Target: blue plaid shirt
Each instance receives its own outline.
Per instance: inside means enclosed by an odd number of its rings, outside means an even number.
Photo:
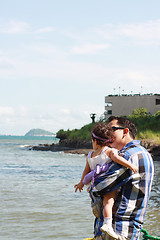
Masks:
[[[129,239],[133,240],[138,239],[140,230],[141,230],[143,224],[143,220],[145,215],[150,192],[154,173],[154,168],[152,158],[146,149],[141,146],[139,140],[134,140],[129,142],[125,147],[121,149],[119,153],[126,159],[139,167],[138,173],[132,174],[131,170],[124,167],[118,164],[114,163],[111,166],[108,171],[104,173],[97,177],[92,188],[91,193],[96,197],[102,197],[106,194],[115,190],[118,190],[113,209],[113,227],[116,233],[120,234]],[[96,236],[101,235],[100,227],[102,226],[103,220],[103,215],[101,212],[101,218],[96,218],[94,231]]]

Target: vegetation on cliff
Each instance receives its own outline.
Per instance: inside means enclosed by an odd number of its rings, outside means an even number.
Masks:
[[[145,139],[152,140],[156,143],[160,144],[160,111],[159,111],[154,115],[149,114],[145,108],[139,108],[134,110],[132,115],[127,117],[129,118],[134,122],[137,128],[138,133],[137,134],[137,138],[140,139]]]
[[[89,140],[91,137],[91,130],[96,123],[91,123],[89,124],[88,124],[84,126],[80,129],[66,130],[66,131],[62,129],[57,132],[56,137],[60,139],[61,140],[70,139],[75,140],[79,139],[80,140]]]
[[[147,109],[143,108],[138,108],[133,111],[132,115],[127,116],[130,120],[134,122],[137,127],[138,132],[137,133],[137,139],[145,139],[154,141],[154,143],[156,143],[160,144],[160,111],[159,111],[154,115],[149,114],[151,113],[147,113]],[[62,129],[57,132],[56,137],[60,139],[61,141],[66,139],[71,140],[90,140],[91,136],[91,130],[96,123],[91,123],[84,126],[80,129],[66,130],[66,131]]]

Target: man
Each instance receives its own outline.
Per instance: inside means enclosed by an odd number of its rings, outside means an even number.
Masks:
[[[115,190],[117,190],[117,194],[114,205],[113,210],[113,228],[119,239],[122,240],[129,239],[134,240],[139,238],[139,233],[142,227],[151,188],[154,170],[152,158],[145,148],[140,145],[140,141],[134,140],[136,135],[137,130],[135,126],[129,119],[121,117],[115,117],[113,116],[109,118],[109,126],[111,126],[114,131],[115,139],[111,146],[119,150],[119,154],[132,163],[138,166],[138,173],[133,174],[131,170],[124,167],[118,164],[113,163],[107,172],[97,177],[94,183],[91,193],[95,198],[103,197],[106,194]],[[109,239],[106,235],[102,235],[102,232],[100,231],[103,221],[103,216],[102,213],[100,217],[95,219],[95,228],[94,226],[95,239]]]

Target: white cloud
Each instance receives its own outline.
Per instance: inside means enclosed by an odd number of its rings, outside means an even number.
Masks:
[[[22,79],[26,78],[35,80],[39,78],[40,79],[45,79],[46,83],[51,79],[57,79],[62,81],[62,84],[66,84],[67,81],[73,82],[77,81],[82,83],[87,82],[96,83],[97,79],[101,84],[105,84],[107,80],[110,81],[109,86],[106,86],[106,89],[113,84],[111,82],[120,82],[124,80],[128,83],[130,80],[130,85],[134,84],[135,81],[143,82],[143,86],[145,83],[145,81],[149,81],[153,80],[153,82],[157,81],[157,86],[159,81],[160,69],[156,67],[143,64],[139,64],[135,63],[131,65],[127,65],[119,67],[116,60],[114,67],[110,64],[109,68],[105,62],[102,65],[101,62],[96,63],[92,62],[88,62],[83,59],[83,61],[78,61],[80,60],[73,61],[69,58],[67,54],[57,47],[49,44],[38,44],[37,46],[33,45],[27,46],[23,44],[23,51],[28,53],[27,58],[24,58],[24,53],[22,60],[20,55],[16,56],[12,59],[4,58],[0,65],[1,78],[12,77]],[[56,83],[53,84],[56,86]]]
[[[58,47],[54,45],[50,44],[46,44],[40,43],[41,44],[32,45],[28,46],[30,45],[23,45],[24,49],[29,51],[30,53],[34,53],[41,54],[41,56],[50,58],[50,57],[54,58],[56,55],[56,59],[60,54],[60,57],[64,56],[64,52]]]
[[[1,118],[3,116],[9,116],[14,114],[14,109],[11,107],[0,107],[0,114]]]
[[[17,60],[16,59],[16,55],[14,60],[13,58],[12,60],[12,57],[7,56],[7,52],[6,54],[2,53],[4,54],[0,56],[0,80],[2,79],[6,79],[11,76],[13,77],[15,73],[16,75],[16,64]]]
[[[71,113],[69,109],[63,109],[65,108],[61,109],[60,108],[60,112],[62,112],[62,114],[69,115]]]
[[[13,62],[8,59],[0,59],[0,71],[3,70],[7,70],[8,73],[8,70],[13,70],[14,68],[14,64],[12,63]]]
[[[110,46],[107,44],[83,44],[85,45],[77,46],[72,47],[71,52],[74,54],[95,54],[100,51],[108,48]]]
[[[44,27],[46,28],[41,28],[36,30],[36,33],[42,33],[53,32],[55,29],[52,27]]]
[[[160,44],[160,19],[157,20],[139,23],[121,24],[107,24],[100,26],[99,27],[95,29],[95,33],[99,34],[110,41],[112,40],[112,41],[116,39],[125,39],[129,40],[134,43],[141,44]]]
[[[11,20],[9,23],[4,25],[5,24],[0,24],[0,33],[5,33],[12,34],[23,33],[28,32],[29,28],[30,30],[30,25],[28,23],[24,22],[18,22],[14,20]]]
[[[27,117],[29,115],[29,111],[28,110],[25,106],[21,106],[18,110],[18,114],[22,117]]]
[[[29,24],[29,23],[21,21],[11,20],[9,22],[4,24],[2,23],[0,23],[0,33],[15,34],[32,33],[45,34],[43,33],[53,32],[55,29],[54,28],[50,26],[33,30],[35,28]]]
[[[58,130],[63,129],[67,130],[68,129],[73,129],[78,128],[78,129],[91,122],[90,113],[96,109],[97,117],[102,113],[101,108],[103,109],[102,106],[95,106],[88,104],[77,107],[69,106],[66,107],[65,103],[61,104],[57,103],[58,104],[51,104],[44,105],[42,104],[29,106],[11,107],[4,107],[0,109],[2,114],[0,118],[0,134],[13,134],[24,135],[28,131],[33,128],[39,128],[47,130],[56,133]],[[9,115],[4,115],[7,113]],[[13,113],[11,114],[8,113]]]
[[[160,39],[160,20],[156,20],[158,21],[149,21],[144,23],[130,24],[126,24],[122,26],[120,26],[119,31],[118,30],[119,35],[123,36],[134,37],[138,39],[142,39],[146,40],[153,39]]]

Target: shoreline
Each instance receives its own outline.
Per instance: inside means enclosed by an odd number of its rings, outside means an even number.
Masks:
[[[64,153],[77,154],[83,154],[87,156],[90,151],[93,151],[93,149],[75,149],[73,150],[65,150]],[[153,161],[160,161],[160,155],[155,155],[151,154],[151,155],[153,159]]]
[[[77,140],[73,142],[70,141],[60,142],[57,144],[51,143],[53,144],[40,144],[37,146],[28,146],[29,150],[44,151],[61,152],[73,154],[83,154],[87,156],[89,152],[93,150],[91,144],[91,142],[83,141],[77,141]],[[154,144],[154,142],[153,141],[143,140],[141,141],[141,145],[147,149],[147,150],[151,155],[154,161],[160,161],[160,145],[158,144]]]
[[[90,151],[93,151],[93,149],[73,149],[71,150],[65,150],[64,153],[78,154],[83,154],[87,156]]]

